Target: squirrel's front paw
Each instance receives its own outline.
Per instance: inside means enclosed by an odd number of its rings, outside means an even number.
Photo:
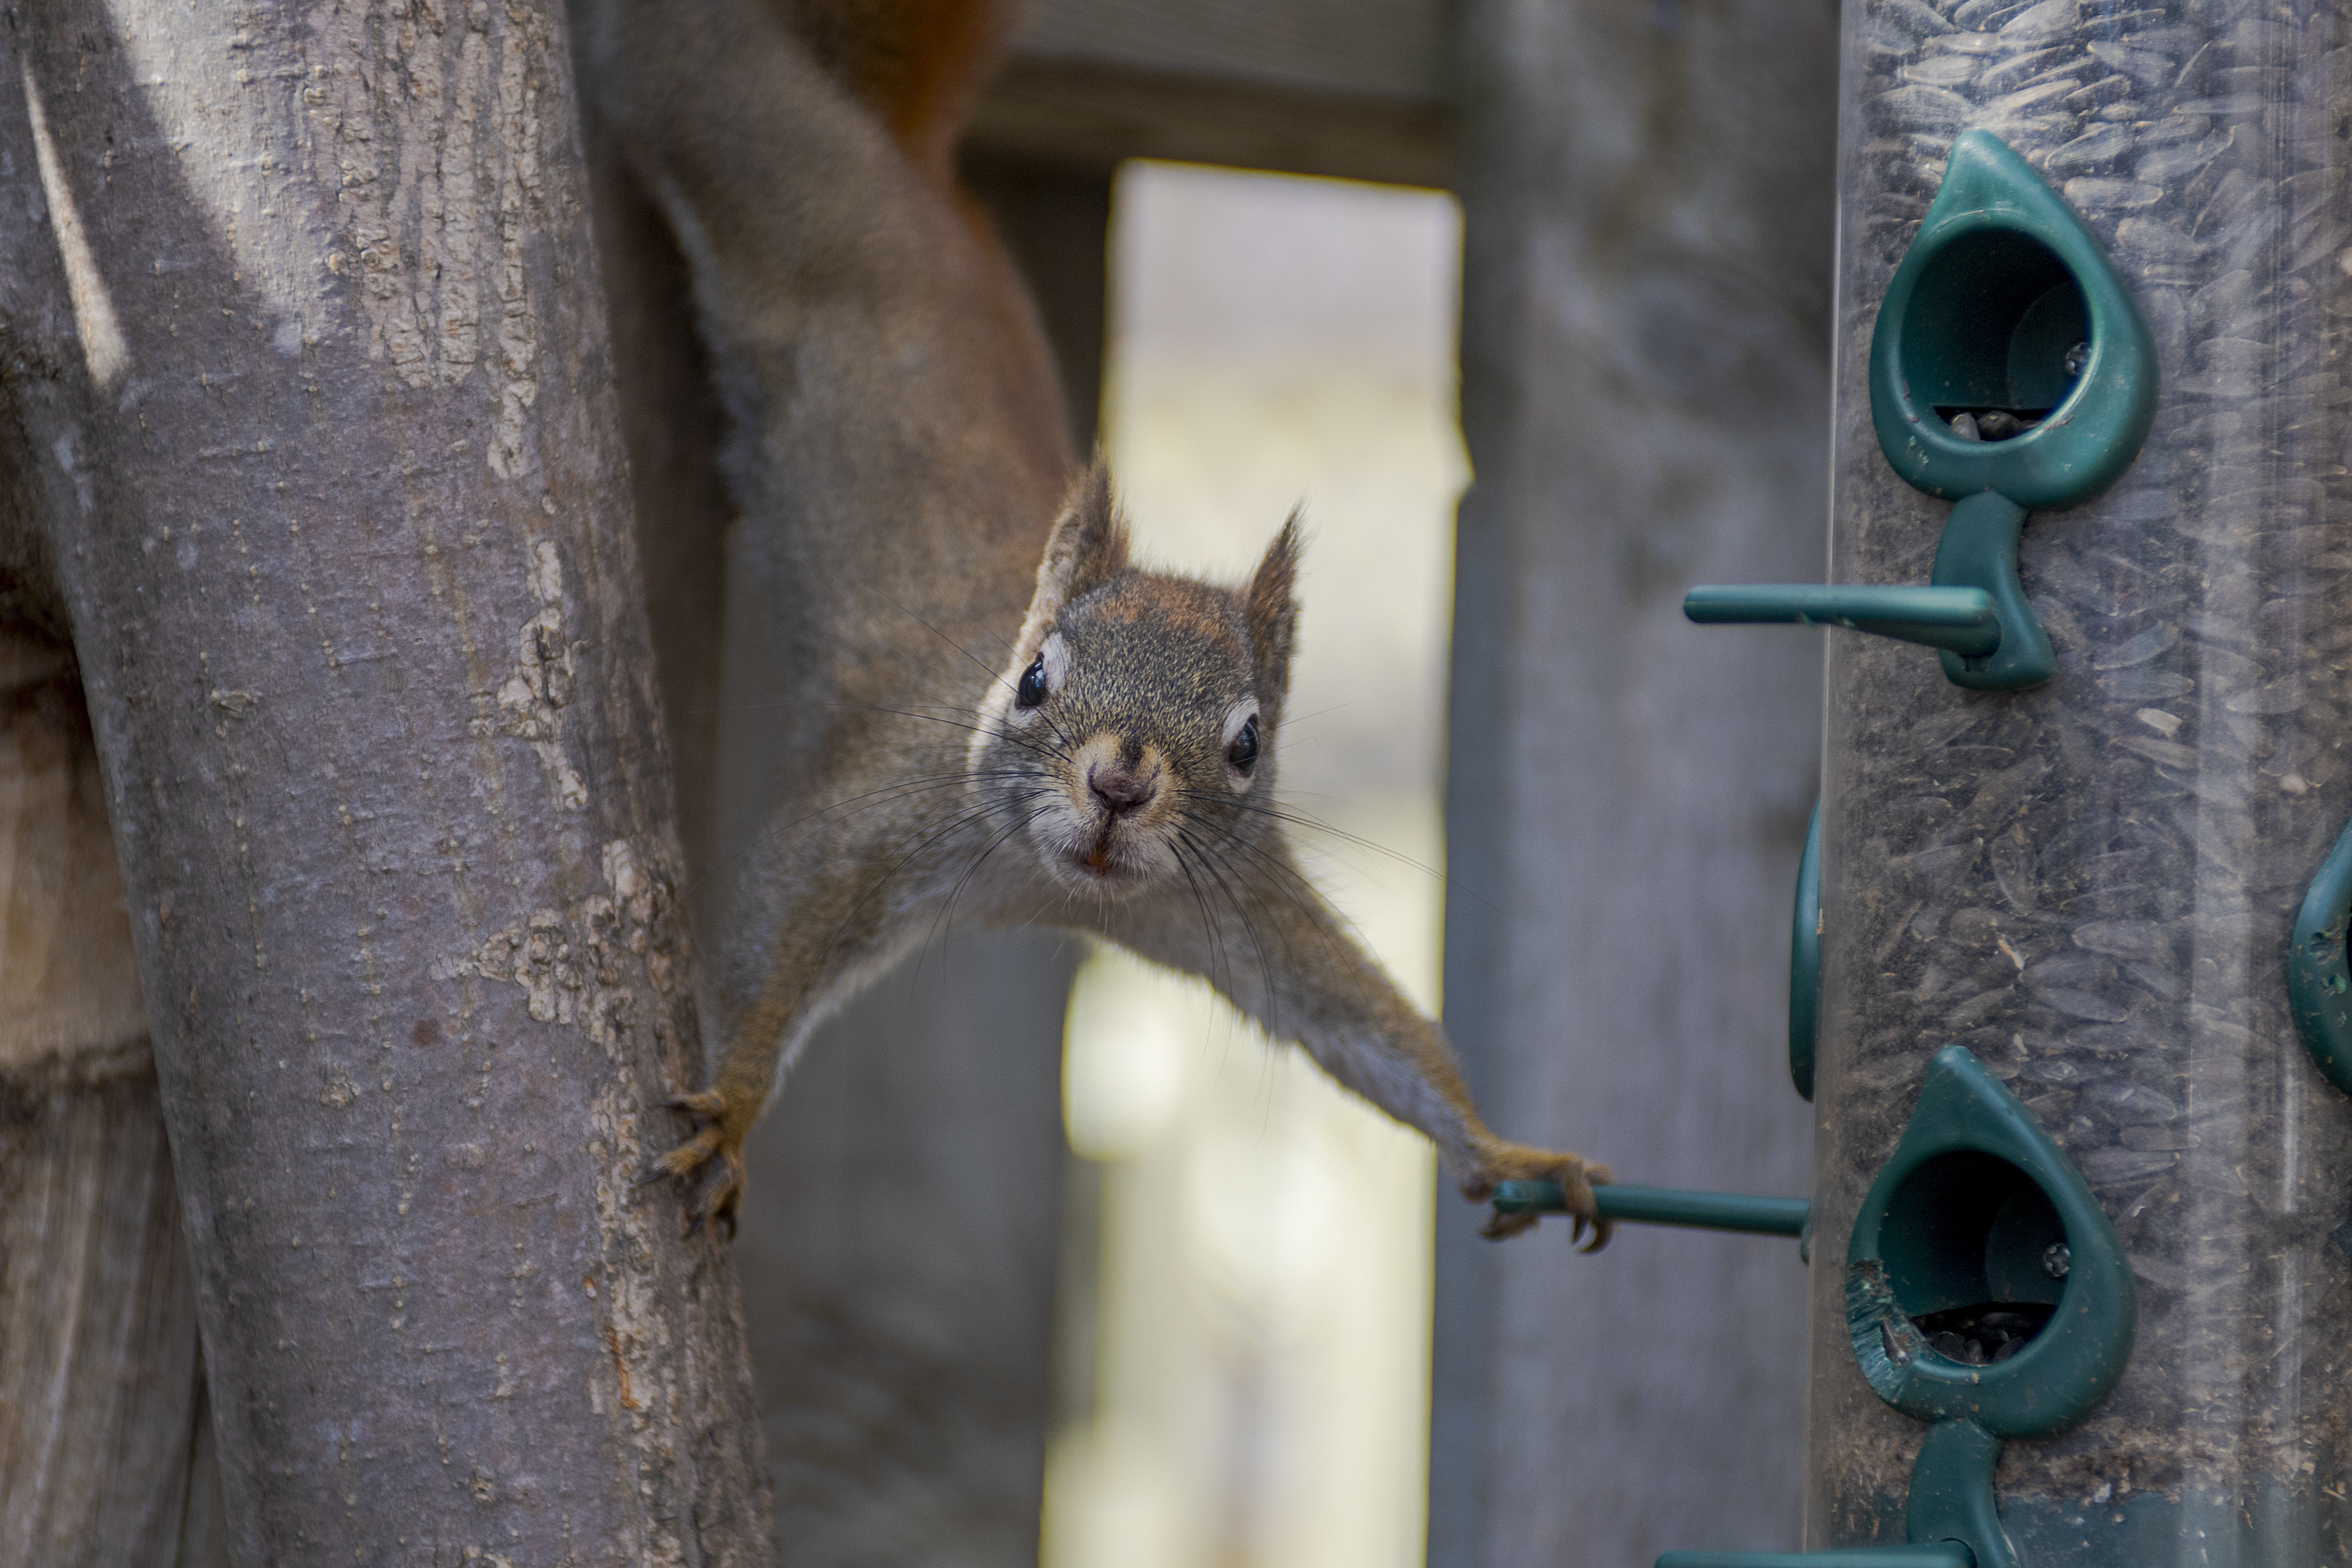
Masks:
[[[1600,1250],[1610,1240],[1614,1226],[1600,1215],[1591,1188],[1611,1182],[1609,1167],[1571,1153],[1546,1151],[1518,1144],[1496,1143],[1483,1161],[1476,1175],[1462,1184],[1463,1194],[1475,1203],[1488,1200],[1498,1183],[1508,1181],[1551,1181],[1560,1184],[1571,1223],[1571,1241],[1584,1241],[1580,1250],[1589,1253]],[[1534,1227],[1540,1217],[1535,1213],[1492,1214],[1480,1231],[1488,1239],[1501,1240]],[[1588,1227],[1591,1233],[1590,1240],[1583,1240]]]
[[[649,1184],[669,1176],[689,1181],[688,1235],[698,1232],[707,1219],[716,1218],[725,1225],[730,1240],[736,1230],[736,1210],[745,1184],[744,1139],[752,1118],[738,1115],[723,1090],[712,1089],[667,1100],[667,1105],[693,1118],[694,1136],[657,1159],[639,1184]],[[717,1172],[707,1180],[692,1184],[716,1156],[719,1162]]]

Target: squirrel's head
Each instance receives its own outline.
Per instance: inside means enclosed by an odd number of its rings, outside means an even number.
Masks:
[[[1297,515],[1285,523],[1247,584],[1233,589],[1134,568],[1106,472],[1098,460],[1056,522],[1038,574],[1036,591],[1011,659],[982,706],[969,755],[976,785],[1003,833],[1026,847],[1049,876],[1071,889],[1116,898],[1187,878],[1213,882],[1228,860],[1263,835],[1270,816],[1276,732],[1288,678],[1297,610],[1292,590],[1299,540]]]

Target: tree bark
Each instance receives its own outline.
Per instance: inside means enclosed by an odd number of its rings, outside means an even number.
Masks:
[[[0,373],[40,490],[106,778],[207,1352],[226,1505],[236,1561],[734,1563],[767,1556],[751,1394],[732,1264],[709,1237],[683,1240],[676,1196],[630,1181],[680,1130],[658,1102],[696,1078],[698,1042],[671,811],[562,27],[551,5],[319,6],[239,14],[58,0],[0,26]]]

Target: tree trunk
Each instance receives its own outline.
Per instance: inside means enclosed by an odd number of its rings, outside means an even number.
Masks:
[[[681,1129],[658,1102],[698,1076],[698,1042],[675,839],[562,27],[548,4],[243,13],[236,23],[173,6],[58,2],[0,26],[0,374],[36,468],[103,764],[204,1328],[232,1552],[236,1561],[733,1563],[766,1556],[752,1404],[732,1264],[709,1237],[683,1239],[677,1195],[630,1181]]]

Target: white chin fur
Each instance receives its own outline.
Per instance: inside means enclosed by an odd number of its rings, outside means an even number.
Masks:
[[[1179,874],[1179,866],[1171,851],[1156,832],[1118,833],[1102,868],[1088,863],[1099,833],[1099,825],[1079,822],[1074,815],[1057,812],[1030,827],[1030,846],[1052,880],[1069,890],[1098,898],[1125,896],[1154,887]]]

